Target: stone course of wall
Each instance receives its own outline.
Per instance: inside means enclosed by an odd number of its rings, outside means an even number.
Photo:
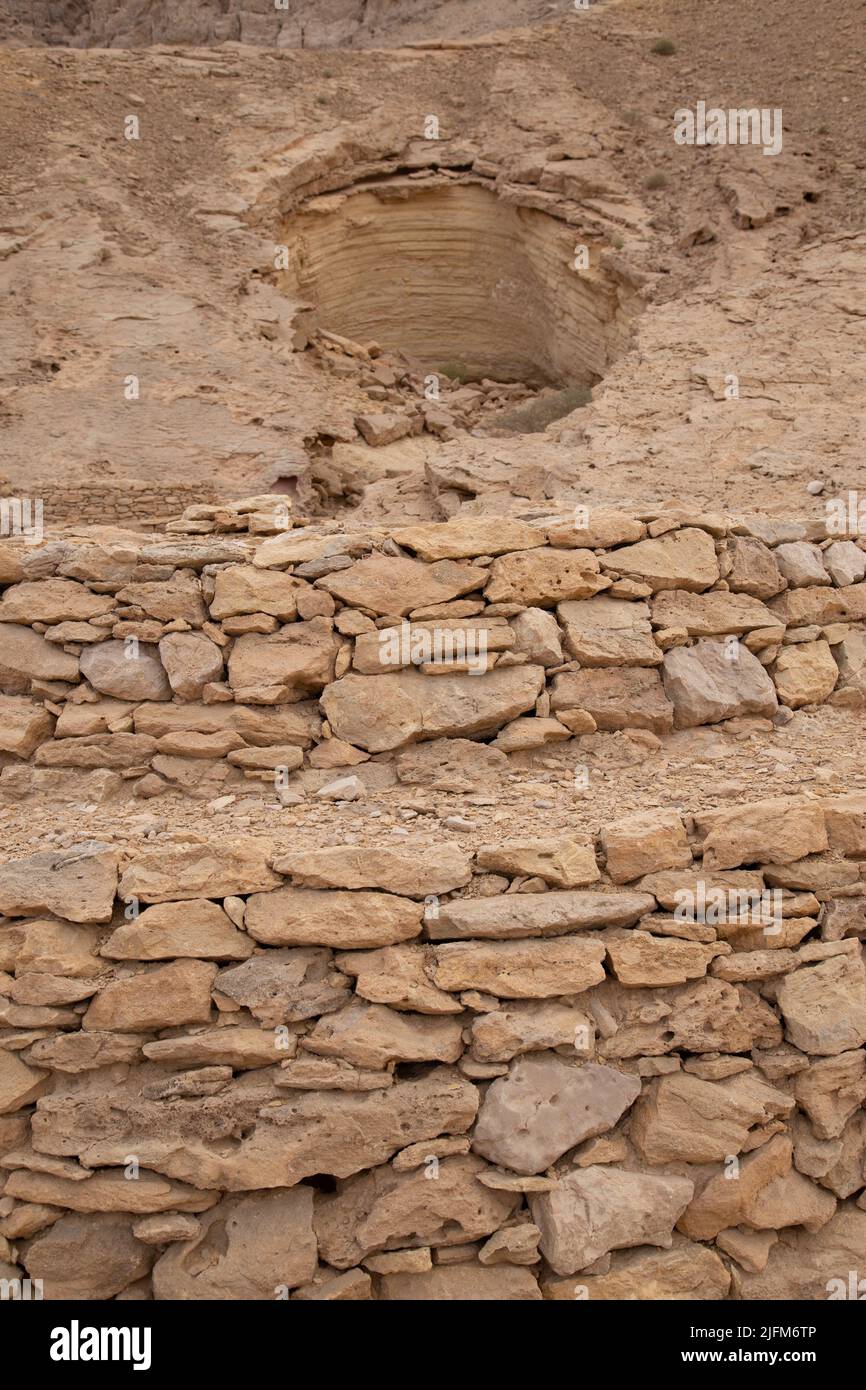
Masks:
[[[442,523],[354,531],[347,523],[293,524],[286,497],[268,496],[190,507],[159,536],[53,535],[37,546],[18,538],[0,543],[0,789],[21,796],[67,770],[100,769],[149,797],[171,788],[206,797],[247,779],[324,793],[335,780],[353,788],[388,776],[419,742],[446,753],[453,738],[488,744],[494,757],[604,731],[639,730],[650,745],[670,731],[711,724],[768,729],[821,702],[862,709],[866,692],[866,540],[828,533],[824,524],[667,511],[638,516],[600,508],[563,516],[456,516]]]
[[[657,809],[603,825],[595,836],[505,840],[468,851],[453,842],[295,848],[290,842],[245,834],[215,845],[203,836],[164,833],[139,846],[88,841],[0,865],[0,1278],[42,1280],[44,1297],[195,1299],[819,1299],[845,1296],[866,1248],[866,793],[786,797],[688,816]]]

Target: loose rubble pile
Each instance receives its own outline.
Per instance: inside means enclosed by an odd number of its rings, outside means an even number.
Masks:
[[[693,816],[651,810],[602,826],[595,837],[504,840],[468,852],[454,844],[300,849],[253,835],[222,842],[169,832],[130,852],[99,841],[0,864],[0,1277],[41,1279],[45,1298],[204,1299],[617,1299],[823,1298],[859,1264],[866,1244],[866,792],[840,796],[780,798]]]
[[[602,731],[639,730],[650,747],[671,730],[744,720],[769,731],[796,710],[826,702],[862,709],[866,687],[866,541],[828,536],[825,525],[663,511],[641,518],[599,507],[564,516],[464,516],[436,524],[352,531],[336,521],[293,525],[289,498],[268,495],[223,506],[193,506],[159,538],[124,532],[63,536],[33,546],[7,540],[0,551],[0,757],[0,793],[16,799],[85,770],[101,770],[145,798],[173,789],[208,797],[248,780],[274,784],[285,798],[311,791],[352,799],[418,742],[472,739],[505,755]]]

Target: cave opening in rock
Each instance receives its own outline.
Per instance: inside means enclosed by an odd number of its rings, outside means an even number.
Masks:
[[[363,343],[372,339],[386,351],[403,353],[418,369],[470,381],[521,382],[535,388],[593,386],[628,343],[631,318],[619,282],[602,264],[603,242],[544,210],[501,195],[478,177],[451,177],[421,181],[401,176],[310,199],[285,217],[280,238],[288,249],[285,291],[312,305],[312,325]]]

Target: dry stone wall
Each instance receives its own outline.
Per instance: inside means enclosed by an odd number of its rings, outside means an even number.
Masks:
[[[0,865],[0,1277],[41,1279],[45,1298],[128,1299],[825,1299],[859,1267],[866,1244],[866,967],[866,793],[788,797],[689,816],[659,809],[602,825],[595,837],[504,840],[469,851],[452,843],[295,848],[290,839],[243,835],[222,843],[170,831],[136,846],[89,841]]]
[[[446,522],[354,531],[349,523],[294,524],[287,498],[277,495],[191,507],[159,537],[107,532],[54,536],[34,545],[19,537],[0,542],[0,793],[17,798],[89,768],[150,797],[171,788],[206,797],[249,779],[275,784],[283,797],[311,792],[350,799],[367,785],[384,785],[421,754],[415,745],[432,744],[431,758],[446,758],[453,739],[475,740],[479,757],[495,758],[600,731],[640,730],[649,743],[672,730],[733,721],[785,722],[793,709],[827,703],[862,709],[866,687],[866,540],[811,523],[669,511],[636,515],[600,508],[563,515],[455,516]]]

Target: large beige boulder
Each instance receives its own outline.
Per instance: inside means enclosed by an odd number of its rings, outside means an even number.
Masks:
[[[544,1285],[544,1295],[547,1299],[572,1301],[579,1296],[595,1301],[713,1301],[726,1298],[732,1278],[722,1259],[711,1249],[675,1236],[672,1248],[668,1250],[641,1249],[612,1255],[608,1272],[595,1275],[581,1273],[577,1277],[548,1280]]]
[[[85,841],[69,849],[40,852],[23,859],[8,861],[0,866],[0,912],[11,917],[32,916],[44,913],[55,914],[72,922],[108,922],[111,917],[117,885],[118,850],[109,844],[97,841]]]
[[[554,888],[569,889],[584,887],[596,881],[600,876],[592,843],[586,839],[558,837],[504,840],[498,843],[481,845],[476,852],[477,867],[481,870],[513,876],[541,877]]]
[[[551,1267],[559,1274],[567,1275],[586,1268],[611,1250],[650,1245],[669,1248],[673,1241],[673,1228],[694,1194],[694,1185],[688,1178],[634,1173],[597,1165],[588,1170],[569,1172],[552,1192],[530,1196],[530,1206],[534,1222],[542,1232],[541,1249]]]
[[[202,596],[201,580],[186,569],[179,569],[169,580],[162,582],[148,581],[128,584],[117,592],[117,598],[120,603],[142,608],[146,615],[162,622],[167,622],[179,619],[197,628],[208,619]]]
[[[312,1225],[314,1190],[302,1184],[290,1189],[225,1198],[201,1219],[200,1230],[191,1240],[173,1243],[157,1261],[153,1273],[155,1298],[173,1300],[222,1300],[229,1301],[272,1300],[285,1296],[285,1292],[311,1280],[317,1268],[317,1244]]]
[[[51,1073],[31,1067],[18,1057],[16,1052],[0,1051],[0,1115],[6,1115],[23,1109],[34,1101],[51,1085]]]
[[[53,624],[65,621],[84,621],[110,612],[116,605],[116,599],[110,595],[93,593],[84,585],[70,579],[49,578],[38,581],[27,581],[7,587],[0,596],[0,622]]]
[[[205,684],[222,680],[224,674],[222,650],[204,634],[199,632],[177,632],[168,634],[161,639],[158,646],[159,656],[173,691],[184,699],[194,701],[200,699]]]
[[[630,1131],[632,1141],[640,1157],[649,1164],[684,1162],[697,1164],[719,1162],[752,1146],[762,1126],[779,1117],[786,1118],[796,1105],[791,1097],[749,1073],[740,1073],[720,1082],[706,1081],[693,1074],[677,1073],[658,1078],[642,1094],[632,1113]]]
[[[839,669],[827,641],[821,640],[812,642],[794,644],[783,647],[773,667],[773,679],[780,701],[792,708],[797,708],[804,705],[823,703],[833,691],[839,677]]]
[[[456,844],[446,842],[436,846],[414,845],[407,843],[405,847],[377,846],[372,854],[368,847],[351,845],[292,850],[275,855],[273,866],[276,871],[291,878],[296,885],[310,888],[374,889],[411,897],[421,897],[449,892],[468,883],[473,875],[470,856]]]
[[[758,658],[741,643],[729,644],[703,639],[689,647],[678,647],[667,652],[664,657],[663,675],[665,694],[673,705],[675,726],[686,728],[749,715],[772,717],[779,706],[773,682]]]
[[[508,1265],[486,1266],[470,1262],[451,1266],[435,1266],[427,1272],[386,1274],[379,1279],[378,1299],[406,1301],[537,1301],[543,1297],[534,1276],[529,1269]]]
[[[201,1189],[245,1192],[290,1187],[309,1176],[326,1173],[342,1178],[386,1162],[396,1151],[414,1143],[469,1130],[479,1105],[477,1088],[449,1066],[439,1066],[412,1080],[398,1080],[391,1087],[361,1093],[338,1090],[316,1092],[290,1091],[278,1106],[269,1073],[256,1071],[226,1085],[215,1096],[175,1097],[170,1104],[141,1096],[140,1082],[99,1081],[86,1093],[43,1098],[33,1121],[34,1144],[43,1152],[79,1155],[89,1166],[124,1165],[132,1152],[143,1166]]]
[[[685,868],[692,863],[692,855],[682,820],[676,812],[659,809],[636,813],[624,819],[604,826],[599,837],[606,857],[607,872],[616,884],[629,882],[647,873],[664,870]]]
[[[657,670],[642,668],[592,669],[565,672],[554,677],[551,692],[551,708],[554,713],[577,709],[588,712],[600,730],[608,731],[629,728],[644,728],[661,735],[672,730],[674,710],[666,695]]]
[[[228,565],[216,573],[214,597],[210,605],[210,615],[218,620],[239,615],[265,613],[287,623],[297,617],[297,595],[299,590],[307,587],[303,582],[279,571],[258,569],[252,565]]]
[[[229,1000],[246,1009],[265,1026],[275,1027],[281,1024],[306,1020],[343,1007],[350,998],[348,981],[335,970],[331,951],[327,948],[299,947],[258,951],[241,965],[231,965],[221,970],[215,979],[214,992],[222,1002]]]
[[[757,1194],[773,1180],[788,1173],[791,1169],[792,1145],[788,1135],[777,1134],[766,1143],[740,1159],[736,1179],[732,1179],[727,1165],[711,1175],[694,1197],[678,1221],[678,1229],[692,1240],[710,1241],[722,1230],[740,1225]]]
[[[43,742],[51,739],[55,724],[53,717],[44,705],[23,697],[0,695],[0,753],[9,753],[23,759],[29,758]],[[0,629],[0,640],[4,631]]]
[[[505,1222],[519,1201],[518,1194],[503,1193],[483,1186],[476,1179],[485,1166],[483,1160],[473,1155],[449,1157],[438,1162],[435,1178],[430,1178],[427,1166],[403,1174],[390,1168],[380,1168],[347,1180],[335,1194],[321,1194],[315,1204],[314,1223],[321,1257],[337,1269],[350,1268],[375,1251],[421,1247],[444,1247],[463,1244],[494,1232]]]
[[[77,682],[79,675],[79,657],[64,650],[27,626],[5,623],[0,630],[0,690],[9,694],[26,694],[30,692],[32,680]]]
[[[726,547],[732,565],[726,579],[732,591],[749,595],[762,600],[773,597],[784,589],[786,582],[782,575],[772,549],[757,537],[736,536],[728,539]]]
[[[388,1004],[393,1008],[414,1011],[423,1014],[450,1014],[462,1012],[463,1006],[454,996],[433,985],[429,969],[434,963],[432,948],[426,945],[405,944],[378,949],[343,952],[335,956],[335,963],[340,970],[355,978],[355,992],[361,997],[375,1003]]]
[[[336,736],[371,753],[382,752],[421,739],[489,734],[533,707],[544,685],[544,668],[520,664],[474,676],[470,674],[426,676],[413,668],[378,676],[348,675],[334,682],[325,691],[320,702]]]
[[[546,525],[548,543],[556,547],[602,549],[640,540],[645,528],[641,522],[628,514],[613,508],[602,506],[578,508],[571,514]]]
[[[472,1138],[473,1150],[494,1163],[526,1175],[541,1173],[575,1145],[611,1129],[642,1091],[640,1079],[589,1061],[575,1066],[551,1052],[523,1056],[511,1064],[508,1074],[495,1080],[485,1094]]]
[[[778,629],[780,639],[783,627],[770,610],[755,598],[747,595],[723,591],[712,591],[704,593],[670,590],[659,594],[652,602],[652,619],[655,626],[662,628],[684,628],[690,636],[703,637],[744,634],[754,629]]]
[[[604,979],[604,945],[591,939],[567,937],[559,940],[487,941],[457,942],[435,947],[432,977],[435,984],[445,990],[479,990],[503,998],[540,998],[581,993]]]
[[[354,1066],[379,1071],[397,1062],[426,1062],[452,1063],[458,1060],[463,1050],[462,1025],[458,1019],[404,1013],[355,998],[343,1009],[319,1019],[312,1031],[303,1040],[304,1049],[319,1056],[342,1058]]]
[[[199,960],[179,960],[170,964],[113,981],[102,988],[96,995],[84,1016],[82,1026],[87,1029],[128,1032],[147,1032],[186,1024],[208,1022],[211,1011],[211,990],[217,971],[217,966]]]
[[[592,1054],[595,1028],[594,1022],[586,1012],[570,1000],[544,999],[500,1002],[499,1007],[476,1015],[471,1023],[471,1048],[473,1057],[483,1062],[502,1062],[524,1053],[557,1049],[567,1056],[577,1052],[582,1058]]]
[[[587,599],[610,585],[610,581],[600,575],[598,558],[589,550],[572,550],[541,547],[529,550],[515,551],[494,560],[484,593],[489,603],[518,603],[526,607],[549,608],[565,600]]]
[[[262,837],[237,836],[220,842],[202,838],[149,848],[134,856],[123,871],[119,892],[124,900],[136,898],[149,903],[156,903],[257,893],[279,886],[284,880],[268,866],[274,850],[272,842]]]
[[[820,802],[794,796],[773,798],[719,811],[698,812],[695,817],[696,828],[702,839],[704,869],[711,870],[738,868],[745,863],[788,863],[827,849],[828,841],[823,809]]]
[[[314,701],[305,701],[297,704],[272,707],[245,705],[241,703],[199,704],[141,704],[134,711],[135,731],[160,738],[168,734],[189,733],[209,735],[236,732],[249,745],[257,748],[286,743],[305,749],[321,736],[321,719]]]
[[[719,567],[713,539],[706,531],[692,527],[686,527],[655,539],[645,539],[633,545],[621,547],[610,557],[611,567],[626,576],[642,580],[649,584],[654,592],[671,589],[701,591],[710,588],[719,578]]]
[[[125,922],[115,930],[101,948],[101,954],[109,959],[150,961],[183,957],[217,960],[244,960],[252,954],[254,943],[236,927],[222,907],[206,899],[195,899],[179,903],[166,902],[147,908],[133,920]]]
[[[648,604],[599,595],[588,600],[564,602],[557,605],[557,613],[565,631],[565,645],[570,656],[577,659],[582,667],[656,666],[661,663],[662,653],[653,637]]]
[[[244,634],[236,640],[228,661],[228,679],[237,700],[268,704],[297,701],[323,689],[333,678],[338,645],[330,620],[320,617],[304,623],[288,624],[272,635]]]
[[[631,925],[654,906],[649,895],[637,892],[581,891],[563,891],[538,893],[504,894],[489,898],[453,898],[439,905],[438,912],[427,914],[426,927],[431,940],[474,938],[508,939],[554,936],[580,929]]]
[[[134,701],[169,700],[173,692],[165,670],[160,660],[158,647],[147,643],[128,643],[123,640],[109,640],[103,643],[85,648],[80,657],[80,672],[98,692],[117,698]]]
[[[413,559],[374,554],[318,581],[318,587],[323,588],[349,606],[365,608],[379,615],[405,616],[417,609],[448,601],[482,586],[487,578],[487,571],[481,567],[444,560],[428,565]]]
[[[378,947],[396,944],[418,935],[421,929],[423,908],[418,902],[392,894],[370,891],[352,891],[281,887],[271,892],[255,893],[249,898],[244,919],[246,931],[264,945],[320,945],[344,949]]]
[[[416,525],[402,528],[393,533],[393,539],[400,545],[412,550],[424,561],[434,562],[446,559],[471,558],[521,550],[545,544],[544,531],[518,519],[503,517],[453,517],[447,522]]]
[[[135,1281],[148,1275],[155,1256],[154,1250],[133,1236],[132,1228],[136,1218],[126,1213],[63,1214],[49,1229],[38,1232],[21,1257],[30,1278],[42,1280],[45,1300],[110,1300]]]
[[[785,977],[778,990],[778,1004],[784,1018],[788,1038],[807,1054],[834,1055],[861,1046],[866,1042],[866,969],[861,959],[846,954],[834,956],[815,965],[802,968]]]

